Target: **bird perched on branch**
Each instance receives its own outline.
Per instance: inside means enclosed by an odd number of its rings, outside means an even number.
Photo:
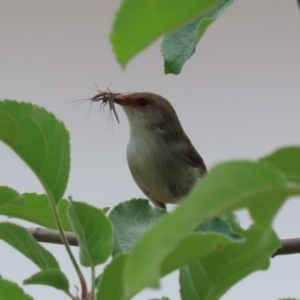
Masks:
[[[206,173],[206,167],[203,160],[192,144],[190,140],[185,133],[174,109],[168,100],[157,94],[142,92],[123,94],[114,94],[110,92],[110,99],[106,99],[122,106],[126,114],[130,124],[130,137],[127,149],[127,157],[128,163],[132,176],[139,187],[154,205],[166,209],[166,203],[176,203],[188,193],[200,177]]]

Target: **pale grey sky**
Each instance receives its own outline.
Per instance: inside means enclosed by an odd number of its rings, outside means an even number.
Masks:
[[[98,114],[98,106],[94,105],[88,119],[89,103],[69,110],[65,102],[93,96],[96,92],[94,83],[103,90],[112,82],[110,89],[115,92],[136,91],[146,91],[160,94],[170,100],[174,106],[185,130],[209,167],[221,161],[236,158],[255,159],[282,145],[299,144],[300,112],[299,92],[300,48],[300,14],[295,0],[238,0],[211,26],[198,46],[196,54],[190,59],[179,76],[164,76],[158,41],[131,61],[126,69],[122,70],[116,61],[108,39],[114,13],[120,1],[73,0],[34,1],[0,0],[0,36],[1,40],[0,61],[0,99],[6,98],[29,101],[45,107],[65,123],[71,135],[72,157],[71,172],[66,196],[71,194],[75,200],[85,201],[100,207],[113,206],[124,200],[143,196],[131,177],[127,166],[125,151],[129,133],[128,122],[121,108],[117,107],[121,124],[114,123],[114,130],[105,130],[108,114]],[[300,297],[299,283],[300,255],[273,258],[269,271],[256,273],[248,277],[229,291],[222,299],[226,300],[239,299],[276,299],[287,296]],[[40,183],[14,153],[4,145],[0,143],[0,185],[8,185],[20,192],[43,192]],[[4,277],[19,282],[36,272],[38,268],[0,240],[0,274]],[[299,199],[293,199],[286,204],[275,221],[275,227],[281,238],[300,237],[299,215],[300,207]],[[173,300],[179,300],[177,272],[162,280],[162,290],[142,292],[133,299],[140,300],[155,297],[168,296]],[[36,299],[65,299],[65,295],[53,289],[36,286],[28,286],[24,289]],[[72,286],[79,283],[61,246],[46,246],[59,257],[64,271],[69,275]],[[241,215],[242,221],[248,220],[245,215]]]

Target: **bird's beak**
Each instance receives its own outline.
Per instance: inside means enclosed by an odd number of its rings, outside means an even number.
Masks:
[[[126,98],[129,98],[125,95],[119,94],[117,95],[115,95],[114,99],[114,103],[116,103],[122,106],[126,106],[130,103],[128,103],[128,99]]]

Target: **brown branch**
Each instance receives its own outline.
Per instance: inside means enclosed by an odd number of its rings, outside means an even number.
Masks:
[[[284,255],[295,254],[300,253],[300,238],[294,238],[292,239],[282,239],[281,241],[282,247],[277,250],[272,256],[273,257],[277,256],[278,255]]]
[[[43,228],[28,228],[28,230],[37,241],[42,242],[57,244],[62,244],[61,237],[60,239],[59,232],[56,230],[49,229]],[[277,250],[272,256],[273,257],[280,255],[284,255],[295,254],[300,253],[300,238],[296,238],[292,239],[282,239],[281,241],[282,247]],[[66,236],[67,239],[70,245],[74,246],[78,246],[78,242],[77,238],[75,234],[71,232],[65,232]]]
[[[57,230],[42,228],[27,228],[28,230],[37,241],[42,242],[56,244],[62,244],[62,241],[58,231]],[[77,238],[75,234],[71,232],[65,232],[66,237],[70,246],[78,246],[78,243]]]

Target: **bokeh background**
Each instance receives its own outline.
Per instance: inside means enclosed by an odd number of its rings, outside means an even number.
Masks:
[[[300,118],[299,84],[300,56],[300,14],[296,0],[238,0],[210,27],[198,46],[196,53],[188,62],[179,76],[164,75],[159,40],[132,60],[124,71],[115,60],[109,40],[109,35],[115,12],[120,3],[116,0],[107,1],[99,0],[64,0],[38,1],[0,0],[0,99],[26,100],[45,107],[63,121],[71,134],[72,158],[70,178],[66,196],[72,195],[73,199],[84,201],[99,207],[113,207],[122,201],[143,195],[132,179],[127,166],[125,151],[129,133],[128,122],[121,108],[117,107],[121,125],[114,120],[113,127],[107,123],[108,113],[98,113],[99,106],[94,105],[88,118],[89,102],[73,108],[67,102],[92,96],[96,93],[95,82],[100,89],[105,89],[111,82],[110,89],[115,92],[146,91],[161,94],[172,102],[185,130],[209,167],[221,161],[238,158],[245,159],[255,159],[266,154],[283,145],[299,144]],[[276,299],[287,296],[300,297],[299,281],[300,255],[272,258],[270,269],[264,272],[257,272],[243,280],[225,294],[223,300],[242,299]],[[23,162],[5,144],[0,144],[0,184],[10,186],[20,192],[44,192],[40,184]],[[0,274],[5,278],[20,282],[37,271],[37,267],[0,240]],[[299,217],[300,203],[297,198],[289,200],[275,219],[274,227],[281,238],[300,237]],[[174,300],[179,300],[177,272],[163,279],[161,290],[145,290],[133,299],[138,300],[167,296]],[[78,282],[62,246],[46,245],[58,257],[63,269],[69,275],[73,293]],[[50,288],[37,286],[26,286],[25,290],[37,299],[65,299],[65,294]],[[243,225],[247,225],[249,219],[243,211],[240,216]],[[84,273],[90,276],[87,268]],[[79,252],[74,248],[77,258]]]

